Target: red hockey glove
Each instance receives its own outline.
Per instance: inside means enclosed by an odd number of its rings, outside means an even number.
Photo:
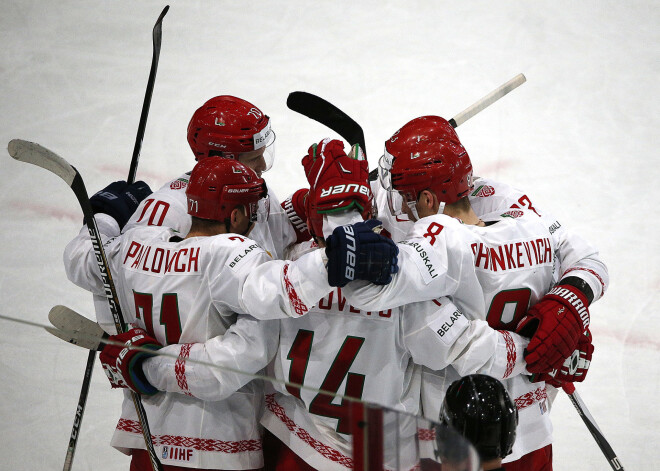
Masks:
[[[159,391],[148,382],[142,370],[141,362],[154,355],[146,352],[134,350],[128,347],[140,347],[158,351],[162,346],[157,340],[149,336],[145,329],[135,328],[121,334],[110,336],[109,340],[125,343],[123,347],[106,344],[100,354],[100,360],[103,368],[113,388],[128,388],[139,394],[152,395]]]
[[[565,383],[581,382],[584,381],[588,372],[594,349],[591,335],[588,328],[580,337],[577,348],[570,357],[566,358],[561,367],[553,370],[548,373],[542,373],[533,375],[532,382],[543,381],[555,387],[560,388]]]
[[[344,151],[343,141],[326,138],[318,144],[314,144],[309,148],[308,153],[302,160],[303,165],[307,179],[310,184],[310,194],[313,198],[317,213],[329,213],[334,211],[347,210],[353,207],[358,207],[361,213],[371,209],[372,194],[368,179],[368,163],[359,146],[354,146],[348,156]]]
[[[300,189],[291,195],[284,201],[281,204],[282,209],[284,210],[295,232],[297,238],[295,243],[300,243],[312,239],[306,222],[307,220],[305,201],[308,195],[309,191],[308,189]]]
[[[581,334],[589,327],[589,313],[587,307],[587,298],[581,291],[571,285],[559,285],[554,288],[535,305],[528,310],[527,314],[518,324],[516,331],[520,335],[531,338],[530,342],[525,351],[528,372],[541,373],[560,368],[565,359],[569,357],[576,348]]]

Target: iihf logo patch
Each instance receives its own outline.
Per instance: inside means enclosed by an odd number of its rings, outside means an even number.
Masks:
[[[162,459],[167,459],[168,455],[168,446],[164,446],[163,449],[161,456]]]

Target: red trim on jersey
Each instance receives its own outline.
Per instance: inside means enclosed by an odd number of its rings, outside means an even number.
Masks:
[[[507,364],[506,369],[504,374],[504,378],[508,378],[512,374],[517,358],[517,354],[514,340],[509,332],[500,330],[499,332],[504,338],[506,344],[507,356]]]
[[[168,445],[194,449],[200,451],[231,453],[238,453],[262,450],[262,441],[259,439],[255,439],[235,441],[226,441],[214,439],[207,439],[196,437],[191,437],[168,435],[152,435],[153,446]],[[142,428],[138,421],[120,418],[116,428],[121,431],[142,435]]]
[[[178,385],[181,389],[184,394],[192,397],[193,396],[190,391],[188,385],[185,371],[186,367],[186,359],[189,357],[192,345],[193,344],[183,344],[180,350],[180,353],[175,364],[175,373]]]
[[[418,439],[421,441],[435,441],[436,436],[436,432],[435,429],[431,429],[419,428],[417,429]]]
[[[547,394],[546,390],[544,385],[544,387],[540,387],[535,390],[522,395],[515,399],[514,402],[518,410],[521,410],[530,406],[537,402],[539,402],[547,400]]]
[[[345,455],[339,451],[325,444],[314,438],[303,428],[298,426],[292,419],[288,417],[285,410],[275,399],[275,394],[266,394],[266,406],[275,416],[281,420],[291,433],[299,438],[324,457],[330,460],[338,463],[348,468],[352,469],[354,465],[352,458]]]
[[[307,313],[309,309],[307,307],[302,301],[295,290],[288,276],[288,272],[289,264],[284,264],[283,275],[286,290],[290,301],[294,309],[295,313],[301,316]]]
[[[567,274],[573,271],[579,270],[581,271],[585,271],[591,274],[600,282],[601,286],[602,293],[601,296],[604,295],[605,291],[605,285],[600,275],[594,271],[590,269],[579,267],[575,267],[567,270],[562,276],[562,278]]]

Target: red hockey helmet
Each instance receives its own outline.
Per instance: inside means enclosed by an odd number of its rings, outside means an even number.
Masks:
[[[409,202],[415,202],[420,192],[427,189],[433,191],[441,203],[451,204],[468,195],[473,186],[472,177],[472,166],[468,155],[449,123],[441,117],[427,116],[412,120],[396,132],[385,144],[384,154],[379,163],[380,180],[382,185],[388,192],[388,203],[393,214],[400,214],[402,200],[401,195]]]
[[[211,98],[195,111],[188,126],[187,137],[190,146],[197,160],[214,155],[236,159],[243,153],[265,149],[264,158],[266,162],[266,171],[272,164],[273,144],[275,139],[275,135],[270,126],[270,118],[254,105],[237,97],[226,95]]]
[[[252,222],[257,220],[259,200],[267,197],[267,188],[263,179],[258,177],[252,170],[236,160],[219,157],[205,158],[198,162],[192,171],[186,192],[188,204],[188,214],[197,218],[220,221],[224,221],[230,217],[232,211],[239,205],[244,205]]]

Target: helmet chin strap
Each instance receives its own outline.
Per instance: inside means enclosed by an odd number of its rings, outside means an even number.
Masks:
[[[443,202],[439,202],[439,208],[437,214],[443,214],[444,212],[445,204],[447,203]]]
[[[412,216],[414,217],[414,221],[416,221],[420,219],[417,210],[416,205],[416,201],[406,201],[405,203],[408,207],[411,212]]]

